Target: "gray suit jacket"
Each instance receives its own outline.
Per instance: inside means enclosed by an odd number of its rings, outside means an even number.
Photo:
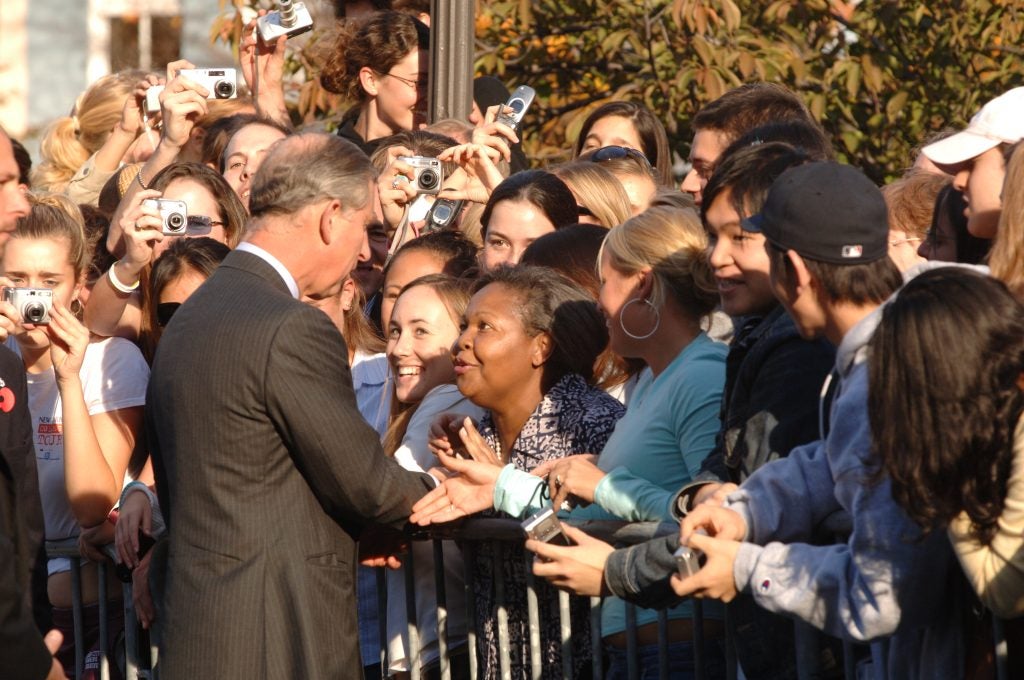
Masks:
[[[178,312],[160,340],[147,396],[147,431],[170,535],[165,638],[159,661],[164,680],[204,678],[347,678],[360,674],[354,583],[356,562],[355,541],[369,521],[402,526],[416,500],[434,485],[429,476],[408,472],[382,453],[377,435],[357,411],[343,339],[325,314],[291,297],[284,282],[269,264],[251,253],[235,251]]]

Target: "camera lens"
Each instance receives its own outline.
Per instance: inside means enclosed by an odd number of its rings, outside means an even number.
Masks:
[[[43,304],[38,302],[27,302],[22,309],[22,316],[25,321],[31,323],[38,323],[45,319],[46,315],[46,310]]]
[[[175,213],[167,214],[166,222],[168,229],[175,232],[182,231],[186,228],[186,217],[181,213]]]
[[[431,170],[424,170],[419,176],[419,184],[421,188],[429,190],[437,186],[439,179],[437,173]]]
[[[220,80],[215,83],[214,90],[216,97],[222,99],[231,98],[235,93],[235,84],[227,80]]]

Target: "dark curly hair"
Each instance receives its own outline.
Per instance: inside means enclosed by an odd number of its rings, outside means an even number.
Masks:
[[[1004,505],[1013,456],[1014,433],[1024,405],[1019,383],[1024,364],[1024,307],[1000,281],[963,268],[941,267],[913,278],[883,310],[882,318],[869,346],[869,417],[875,453],[880,464],[877,475],[887,472],[892,481],[892,497],[924,531],[942,530],[963,511],[971,519],[973,535],[985,546],[992,542]]]
[[[323,47],[318,50],[314,58],[322,63],[320,78],[323,87],[330,92],[340,94],[352,101],[363,101],[368,97],[360,82],[359,73],[363,67],[369,67],[381,74],[386,74],[400,61],[413,51],[429,49],[429,29],[421,22],[406,13],[388,10],[374,13],[364,20],[357,22],[340,22],[335,33],[322,41]]]

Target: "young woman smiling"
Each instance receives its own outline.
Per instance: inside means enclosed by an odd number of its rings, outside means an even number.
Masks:
[[[408,470],[426,471],[440,464],[427,445],[430,423],[439,413],[454,409],[480,417],[483,411],[467,401],[456,386],[450,350],[459,334],[459,324],[469,299],[468,283],[442,274],[431,274],[414,280],[403,288],[396,300],[389,320],[387,353],[394,381],[391,423],[384,440],[384,450]],[[405,596],[406,566],[387,572],[388,600],[387,628],[389,671],[408,671],[417,660],[423,677],[439,677],[439,650],[437,640],[436,593],[433,546],[431,542],[415,542],[410,547],[413,563],[419,649],[411,649]],[[453,542],[445,540],[442,544],[448,603],[448,642],[453,668],[468,672],[462,553]]]

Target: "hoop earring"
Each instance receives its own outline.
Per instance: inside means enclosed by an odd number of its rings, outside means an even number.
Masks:
[[[635,298],[630,300],[620,309],[619,320],[620,327],[625,334],[632,339],[637,340],[644,340],[650,338],[659,329],[660,323],[660,313],[656,307],[647,299]],[[637,335],[630,332],[625,326],[623,320],[623,316],[626,309],[632,304],[641,301],[648,305],[653,311],[655,315],[655,323],[653,329],[644,335]]]
[[[80,321],[82,320],[84,313],[84,306],[80,299],[76,298],[71,301],[69,308],[73,315]]]

